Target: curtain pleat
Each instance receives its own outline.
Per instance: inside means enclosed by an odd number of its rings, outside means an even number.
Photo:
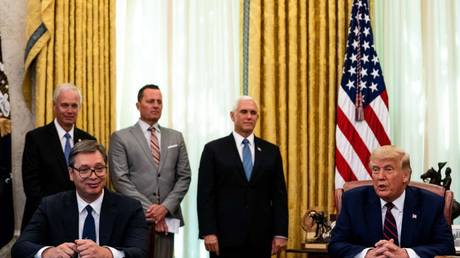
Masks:
[[[299,247],[301,242],[305,240],[305,235],[301,228],[301,218],[306,211],[313,208],[324,211],[328,214],[335,214],[334,199],[335,134],[337,92],[345,51],[348,24],[352,0],[343,1],[289,0],[274,1],[268,0],[250,0],[249,41],[249,81],[248,86],[250,95],[258,101],[260,106],[260,120],[256,131],[257,135],[279,145],[283,158],[288,191],[289,223],[289,248]]]
[[[29,0],[28,7],[28,14],[27,33],[30,47],[26,52],[26,77],[24,83],[24,91],[26,98],[34,92],[34,102],[36,125],[41,126],[53,120],[52,97],[54,89],[58,83],[71,82],[81,89],[83,100],[82,106],[77,121],[77,127],[81,128],[96,136],[101,143],[107,146],[110,133],[115,129],[115,116],[113,116],[115,107],[115,0],[67,1],[49,1]],[[42,35],[35,33],[40,26],[46,29]],[[31,89],[32,79],[35,86],[33,92]]]

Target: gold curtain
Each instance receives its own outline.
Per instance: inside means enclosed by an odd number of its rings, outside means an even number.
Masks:
[[[349,18],[351,11],[352,0],[327,0],[323,1],[311,0],[250,0],[249,30],[248,91],[260,104],[260,116],[259,125],[256,129],[256,134],[279,145],[282,153],[288,190],[289,224],[289,248],[299,247],[305,237],[301,227],[301,217],[308,209],[315,208],[330,214],[335,213],[334,195],[335,137],[336,103],[337,92],[340,81],[347,36]],[[241,0],[241,21],[244,20],[243,0]]]
[[[109,135],[115,128],[115,64],[115,0],[84,0],[68,1],[46,0],[28,0],[26,32],[27,41],[25,65],[26,73],[23,87],[25,99],[30,105],[34,103],[36,125],[40,126],[52,121],[53,117],[52,101],[54,89],[58,83],[71,82],[82,90],[83,102],[76,125],[92,134],[103,144],[107,147]]]

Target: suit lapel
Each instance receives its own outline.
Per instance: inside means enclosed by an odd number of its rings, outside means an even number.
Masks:
[[[375,243],[382,238],[383,235],[382,212],[380,200],[371,186],[369,189],[369,195],[370,197],[364,210],[366,217],[366,222],[368,226],[369,232],[369,237],[373,243]]]
[[[403,217],[402,221],[401,236],[401,247],[412,246],[413,240],[416,235],[417,234],[413,232],[418,232],[417,228],[420,227],[418,218],[420,214],[420,210],[416,207],[418,202],[417,197],[412,188],[408,186],[406,189],[404,204]]]
[[[78,207],[77,203],[76,194],[75,190],[70,192],[66,193],[65,198],[63,205],[63,223],[62,227],[66,235],[66,239],[71,240],[79,239],[78,229],[79,225],[78,219],[79,215]]]
[[[136,140],[143,150],[146,157],[154,168],[156,168],[158,172],[158,167],[157,166],[153,160],[152,154],[145,137],[141,127],[140,127],[139,123],[136,123],[130,130]]]
[[[58,161],[62,171],[67,171],[67,165],[59,136],[57,132],[57,128],[55,127],[54,122],[49,123],[46,127],[48,133],[49,141],[45,141],[45,143],[51,145],[50,148],[56,150],[57,156]]]
[[[254,137],[254,144],[255,158],[252,172],[251,176],[250,181],[252,181],[256,180],[256,178],[260,173],[259,166],[260,166],[263,155],[263,148],[262,148],[260,139],[256,137]]]
[[[163,167],[164,163],[166,160],[168,152],[168,149],[170,137],[169,131],[165,129],[160,127],[160,137],[161,135],[160,143],[161,147],[160,148],[160,159],[159,170]]]
[[[108,245],[113,228],[118,225],[115,225],[115,221],[117,214],[116,204],[111,197],[111,193],[106,189],[104,191],[104,196],[101,208],[100,219],[99,221],[100,225],[99,232],[99,245]]]
[[[74,128],[74,134],[73,141],[74,145],[79,142],[83,140],[83,135],[82,131],[75,127]]]
[[[236,167],[235,169],[240,176],[243,181],[247,183],[248,183],[248,181],[245,174],[243,164],[240,156],[238,150],[239,146],[236,145],[235,139],[233,135],[233,133],[230,134],[230,135],[225,138],[226,144],[230,147],[228,148],[229,152],[229,160],[233,160]]]

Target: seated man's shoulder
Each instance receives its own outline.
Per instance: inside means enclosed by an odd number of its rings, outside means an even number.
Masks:
[[[366,186],[362,186],[356,187],[345,192],[344,193],[344,197],[353,198],[365,198],[372,194],[372,196],[375,196],[375,192],[372,185],[364,185]]]
[[[405,192],[409,192],[414,195],[418,198],[420,202],[428,205],[432,205],[436,203],[443,203],[444,199],[443,197],[430,191],[421,188],[413,187],[408,187]]]

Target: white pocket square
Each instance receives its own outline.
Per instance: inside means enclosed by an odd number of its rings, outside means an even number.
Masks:
[[[171,145],[167,147],[168,149],[175,148],[179,145],[175,144],[173,145]]]

